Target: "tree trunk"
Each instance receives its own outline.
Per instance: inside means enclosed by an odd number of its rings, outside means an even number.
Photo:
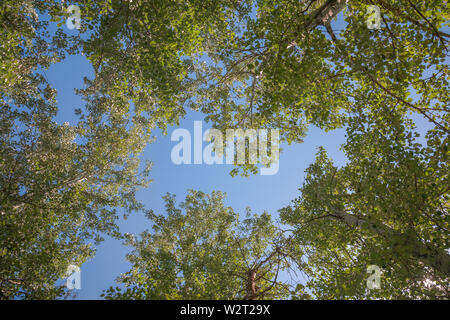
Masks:
[[[329,0],[313,13],[311,18],[307,24],[306,28],[308,32],[312,31],[314,29],[319,25],[326,25],[330,24],[331,20],[335,17],[344,9],[347,4],[348,0]]]
[[[244,299],[251,300],[255,300],[257,297],[256,278],[256,271],[252,269],[248,271],[248,276],[246,286],[246,298]]]
[[[358,227],[365,226],[370,230],[379,235],[383,236],[394,245],[399,243],[406,244],[412,247],[411,253],[413,257],[432,267],[436,270],[439,271],[448,277],[450,277],[450,255],[444,250],[431,248],[418,239],[399,232],[383,224],[366,220],[338,210],[333,216],[334,218],[344,222],[348,225]]]

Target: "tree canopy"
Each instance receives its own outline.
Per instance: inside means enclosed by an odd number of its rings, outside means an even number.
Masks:
[[[324,150],[320,148],[295,201],[279,211],[284,227],[276,227],[269,214],[251,215],[242,220],[222,203],[223,195],[219,192],[208,195],[193,190],[182,205],[183,215],[171,195],[166,197],[166,216],[147,214],[155,229],[125,242],[135,248],[129,259],[134,267],[118,280],[127,287],[124,293],[112,288],[105,293],[108,298],[226,299],[237,298],[419,298],[448,298],[450,276],[448,194],[449,75],[448,60],[448,1],[386,0],[182,0],[28,1],[3,0],[0,7],[0,298],[54,299],[64,295],[65,289],[55,284],[70,264],[81,264],[94,255],[93,242],[99,243],[105,235],[122,238],[117,222],[119,210],[126,214],[146,210],[136,198],[136,191],[148,185],[151,164],[140,157],[154,130],[178,123],[188,110],[199,110],[216,129],[280,129],[282,142],[301,143],[311,124],[328,131],[344,127],[348,136],[343,148],[349,162],[337,168]],[[70,55],[83,54],[91,64],[95,75],[85,79],[85,87],[76,89],[84,105],[76,110],[78,122],[59,124],[54,120],[58,109],[55,90],[43,71]],[[364,280],[368,264],[380,266],[390,284],[377,291],[367,291]],[[76,35],[68,35],[61,27],[52,32],[51,25],[63,25],[69,16],[68,4],[80,7],[81,27]],[[278,279],[278,269],[293,269],[308,276],[305,286],[293,287]],[[367,28],[368,6],[380,7],[380,28]],[[431,127],[423,137],[413,119],[425,119]],[[231,172],[255,173],[255,164],[244,164]]]
[[[300,244],[308,261],[303,270],[312,277],[309,287],[317,297],[328,299],[361,298],[371,297],[397,299],[448,298],[450,268],[449,243],[448,188],[449,184],[448,169],[448,152],[435,132],[429,133],[427,147],[414,140],[419,135],[408,126],[396,119],[369,115],[364,123],[356,121],[349,126],[348,140],[343,147],[350,162],[340,168],[336,167],[323,149],[319,150],[316,161],[307,170],[307,176],[300,190],[301,196],[289,206],[279,211],[284,222],[294,227],[294,242]],[[371,265],[377,265],[382,269],[384,282],[380,290],[366,290],[367,267]]]
[[[120,287],[108,289],[105,293],[107,298],[112,299],[276,299],[289,297],[293,285],[279,280],[279,275],[297,261],[295,246],[287,239],[283,238],[283,232],[276,227],[267,211],[260,215],[252,214],[249,207],[244,219],[223,203],[224,195],[220,192],[214,192],[209,195],[191,190],[177,209],[174,196],[169,194],[165,197],[166,215],[157,215],[150,211],[146,214],[152,225],[152,231],[144,231],[138,240],[134,235],[128,234],[126,244],[133,247],[133,252],[127,256],[132,265],[131,270],[120,277],[120,281],[127,288],[122,292]]]

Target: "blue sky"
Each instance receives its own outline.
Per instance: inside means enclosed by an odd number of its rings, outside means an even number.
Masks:
[[[177,127],[170,127],[166,136],[162,135],[160,131],[155,131],[156,141],[148,146],[142,158],[151,160],[154,164],[151,173],[152,182],[148,188],[140,191],[138,197],[148,209],[152,209],[157,213],[164,213],[164,203],[161,197],[168,192],[176,195],[178,201],[183,201],[188,189],[194,189],[209,193],[214,190],[220,190],[227,193],[226,205],[231,206],[237,212],[243,214],[247,205],[255,212],[261,213],[267,211],[277,218],[277,210],[289,204],[291,200],[299,196],[299,188],[303,182],[305,169],[313,162],[318,147],[323,146],[337,165],[343,165],[347,159],[339,147],[345,140],[345,130],[341,129],[327,132],[311,126],[302,144],[282,145],[283,151],[280,157],[279,172],[274,175],[255,175],[248,177],[231,177],[229,173],[233,167],[229,165],[174,165],[170,157],[172,148],[178,143],[170,141],[170,135]],[[129,270],[130,264],[124,259],[130,248],[124,247],[121,242],[107,237],[105,241],[97,247],[96,257],[81,266],[81,289],[77,294],[77,299],[99,299],[102,291],[112,285],[116,285],[114,278]],[[68,56],[63,62],[54,65],[44,73],[49,81],[58,91],[58,101],[59,111],[56,118],[57,123],[69,122],[73,125],[78,120],[74,115],[74,109],[83,107],[81,99],[74,94],[74,88],[83,88],[83,76],[93,77],[93,70],[84,56]],[[151,227],[143,212],[132,214],[127,220],[119,220],[120,231],[137,234]],[[194,121],[203,120],[204,114],[190,111],[178,127],[188,129],[193,136]],[[422,130],[431,126],[419,118],[417,124]],[[203,122],[203,132],[211,126]],[[343,27],[342,20],[334,28],[339,29]],[[77,32],[67,30],[68,34]]]
[[[137,196],[147,207],[158,213],[164,213],[164,203],[161,197],[168,192],[175,194],[178,201],[183,201],[188,189],[193,189],[209,192],[217,189],[227,193],[226,204],[242,215],[248,205],[254,212],[261,213],[265,210],[277,217],[277,211],[299,195],[298,189],[304,179],[304,171],[314,160],[318,146],[324,146],[339,166],[345,162],[345,157],[339,146],[345,141],[344,130],[337,130],[326,133],[318,128],[311,127],[303,144],[294,145],[282,145],[283,151],[280,156],[279,172],[274,175],[253,175],[249,177],[231,177],[229,172],[233,169],[233,165],[183,165],[174,165],[170,157],[172,148],[179,142],[170,140],[170,135],[176,127],[170,127],[165,137],[159,130],[155,131],[156,141],[148,146],[142,157],[153,162],[151,177],[153,181],[148,188],[140,191]],[[81,289],[78,293],[78,299],[98,299],[103,289],[115,284],[114,280],[119,275],[129,270],[129,264],[125,259],[125,254],[130,250],[119,241],[107,237],[105,241],[97,247],[96,257],[81,266]],[[82,100],[74,94],[74,88],[83,87],[83,76],[92,76],[92,68],[84,56],[68,56],[63,62],[54,65],[45,72],[49,81],[58,91],[58,101],[59,111],[56,117],[58,123],[68,122],[72,124],[76,123],[77,119],[73,112],[76,108],[82,107]],[[142,212],[133,214],[126,220],[121,219],[119,223],[120,231],[138,234],[151,226]],[[198,112],[189,112],[181,122],[179,127],[193,132],[194,121],[203,120],[204,115]],[[203,123],[203,132],[211,126],[207,123]],[[203,146],[208,145],[204,141]]]

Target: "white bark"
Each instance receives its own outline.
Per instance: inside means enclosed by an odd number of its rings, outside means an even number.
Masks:
[[[348,0],[329,0],[313,13],[312,17],[307,25],[307,31],[310,32],[319,25],[329,25],[332,19],[336,17],[345,7],[347,4]]]
[[[411,253],[414,257],[426,264],[441,272],[447,276],[450,276],[450,255],[444,250],[439,250],[431,248],[418,239],[410,237],[395,230],[383,224],[370,221],[338,210],[333,217],[346,223],[348,226],[361,227],[365,225],[368,229],[379,235],[383,236],[389,240],[395,241],[400,238],[403,243],[406,243],[412,247]]]

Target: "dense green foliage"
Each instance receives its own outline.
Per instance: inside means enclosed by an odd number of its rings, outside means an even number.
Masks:
[[[267,213],[259,215],[252,214],[248,208],[244,221],[229,207],[225,207],[223,203],[224,194],[215,191],[210,195],[191,190],[182,204],[177,209],[174,196],[169,195],[165,196],[167,215],[156,215],[151,211],[146,213],[152,224],[152,231],[144,231],[139,240],[129,234],[126,244],[133,246],[134,250],[128,257],[133,266],[131,270],[120,277],[120,281],[127,287],[123,293],[119,288],[111,288],[106,292],[107,298],[134,299],[252,299],[262,298],[271,299],[286,298],[290,292],[290,284],[277,281],[280,273],[295,263],[294,248],[291,242],[282,238],[282,232],[278,230]]]
[[[291,206],[280,210],[282,221],[295,227],[294,241],[301,245],[308,262],[302,270],[313,278],[307,285],[318,298],[363,298],[368,297],[401,299],[408,298],[449,298],[450,257],[448,253],[450,221],[447,213],[449,197],[448,152],[435,133],[429,133],[427,146],[423,146],[415,141],[417,134],[408,126],[393,117],[389,119],[372,114],[364,117],[366,121],[362,123],[358,117],[348,128],[348,139],[343,148],[349,160],[345,166],[338,168],[334,166],[324,150],[319,150],[316,161],[308,168],[306,179],[301,189],[301,195]],[[383,282],[380,290],[366,290],[367,268],[370,264],[381,267]]]
[[[57,112],[56,93],[47,82],[41,70],[62,59],[66,53],[73,53],[75,49],[68,44],[78,40],[67,38],[59,30],[51,39],[46,29],[47,24],[38,20],[37,9],[43,12],[51,10],[53,3],[29,2],[20,5],[15,0],[2,3],[2,34],[6,40],[3,45],[10,58],[2,60],[2,68],[12,73],[2,73],[1,86],[0,163],[1,209],[0,228],[1,232],[0,293],[2,298],[22,297],[27,298],[54,298],[61,294],[63,289],[54,287],[55,280],[63,277],[69,263],[79,265],[93,255],[90,240],[100,241],[102,233],[119,236],[116,224],[117,208],[121,207],[127,212],[137,211],[142,206],[134,199],[135,189],[148,184],[146,175],[150,166],[140,168],[137,155],[142,151],[149,136],[149,131],[135,122],[130,125],[126,110],[110,110],[108,122],[100,123],[100,115],[93,110],[75,125],[56,123],[53,119]],[[94,108],[95,102],[89,101],[86,108]]]
[[[54,22],[63,25],[68,15],[66,2],[2,0],[0,12],[0,298],[56,298],[64,295],[65,288],[54,286],[70,264],[80,265],[95,254],[90,242],[102,240],[102,235],[121,236],[117,226],[118,210],[128,213],[144,209],[134,196],[137,190],[148,185],[149,163],[143,164],[140,156],[156,128],[178,123],[188,109],[201,110],[216,129],[281,128],[282,141],[300,143],[310,124],[328,130],[345,127],[348,137],[343,149],[350,161],[340,168],[334,166],[324,150],[319,151],[316,162],[309,167],[299,198],[279,212],[290,232],[276,230],[267,213],[242,220],[229,208],[224,207],[221,194],[190,193],[182,206],[183,216],[171,196],[167,196],[167,216],[147,215],[156,228],[142,234],[141,239],[128,238],[127,243],[135,248],[129,258],[134,268],[118,280],[128,287],[123,294],[112,288],[106,293],[109,298],[312,298],[448,298],[450,276],[448,194],[449,72],[447,61],[450,35],[443,31],[449,20],[448,1],[398,0],[280,0],[136,0],[72,1],[81,8],[82,25],[77,36],[68,36],[61,27],[51,34],[49,25]],[[72,54],[83,54],[93,66],[94,74],[77,93],[83,98],[84,106],[76,110],[79,120],[76,124],[57,124],[54,119],[57,111],[56,92],[46,80],[44,69]],[[305,273],[307,293],[277,280],[277,267]],[[365,283],[367,265],[380,265],[388,284],[378,291],[367,291]],[[380,29],[369,29],[366,23],[368,5],[378,5],[382,12]],[[432,127],[420,140],[413,119],[425,118]],[[346,27],[335,31],[333,21],[342,13]],[[255,172],[255,165],[244,165],[231,174]]]

